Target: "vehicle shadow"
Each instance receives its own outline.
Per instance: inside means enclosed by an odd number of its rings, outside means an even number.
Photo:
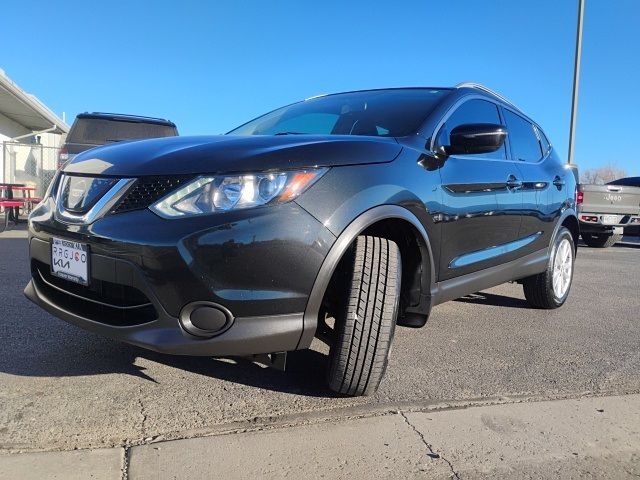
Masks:
[[[324,383],[327,356],[315,350],[302,350],[288,353],[286,370],[282,371],[271,368],[243,357],[227,357],[223,358],[178,356],[157,353],[85,332],[47,315],[39,324],[51,324],[47,332],[31,330],[31,335],[11,339],[11,348],[3,350],[0,356],[0,371],[14,375],[36,377],[67,377],[121,373],[156,383],[162,383],[162,375],[158,375],[155,368],[149,367],[149,361],[194,374],[268,390],[314,397],[335,397],[334,393],[327,389]],[[22,321],[23,328],[30,328],[31,321]]]
[[[610,248],[614,248],[619,249],[619,248],[634,249],[640,249],[640,243],[630,241],[626,240],[613,244]],[[591,247],[585,244],[584,242],[580,241],[578,245],[579,249],[583,249],[595,251],[601,251],[606,249],[595,247]],[[578,254],[579,256],[579,251]]]
[[[0,371],[14,375],[40,377],[67,377],[118,373],[132,376],[156,383],[162,384],[162,376],[148,366],[148,361],[194,374],[273,391],[325,398],[338,396],[327,388],[324,382],[327,356],[315,350],[305,350],[289,352],[285,371],[274,369],[244,357],[198,357],[166,355],[122,343],[79,330],[51,317],[51,323],[57,322],[55,335],[41,333],[17,340],[13,339],[11,350],[33,351],[36,343],[43,342],[45,348],[32,354],[8,357],[5,349],[0,356]],[[56,338],[58,334],[67,338]]]
[[[327,356],[311,349],[288,353],[286,370],[282,371],[267,367],[244,357],[226,357],[222,358],[178,356],[167,355],[101,338],[96,341],[91,333],[80,332],[80,335],[75,335],[75,346],[62,342],[53,352],[50,346],[47,356],[36,355],[27,359],[23,358],[18,362],[4,362],[0,367],[0,371],[15,375],[45,377],[81,376],[118,373],[137,377],[155,383],[162,383],[162,379],[140,364],[142,359],[195,374],[268,390],[314,397],[333,397],[337,395],[327,389],[324,383]],[[88,349],[82,344],[83,340],[87,342]]]
[[[479,293],[470,294],[455,300],[457,302],[476,304],[516,308],[530,309],[531,308],[527,302],[523,299],[483,292],[477,292]]]
[[[244,357],[194,357],[165,355],[138,349],[138,356],[159,363],[196,374],[268,390],[314,397],[336,397],[341,396],[327,389],[324,381],[327,356],[317,351],[308,349],[288,353],[286,371],[271,368]]]
[[[631,242],[629,241],[624,240],[621,242],[617,243],[612,246],[615,248],[627,248],[640,249],[640,243]]]

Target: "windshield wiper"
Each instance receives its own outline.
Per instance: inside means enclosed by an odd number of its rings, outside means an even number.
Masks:
[[[278,132],[274,134],[275,136],[286,135],[301,135],[305,133],[299,132],[288,131],[284,131],[282,132]]]

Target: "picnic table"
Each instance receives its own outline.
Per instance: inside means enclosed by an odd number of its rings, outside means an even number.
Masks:
[[[0,210],[5,210],[5,215],[3,229],[7,228],[10,221],[16,224],[24,220],[20,220],[20,209],[27,212],[31,211],[35,203],[38,203],[41,199],[31,195],[36,191],[35,187],[14,183],[0,183]],[[19,192],[19,196],[14,195]]]

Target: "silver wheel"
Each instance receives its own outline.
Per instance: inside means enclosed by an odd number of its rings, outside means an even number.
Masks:
[[[573,249],[570,242],[567,238],[564,238],[557,247],[553,268],[552,283],[554,292],[557,298],[563,298],[570,286],[572,277],[573,261]]]
[[[537,308],[553,309],[562,306],[568,297],[571,287],[575,255],[574,235],[567,227],[561,226],[551,244],[551,250],[546,269],[540,273],[526,278],[522,281],[525,297],[530,304]]]

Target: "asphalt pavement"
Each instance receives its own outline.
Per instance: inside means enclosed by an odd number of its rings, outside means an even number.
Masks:
[[[287,372],[268,369],[243,359],[226,359],[175,357],[157,354],[97,336],[54,318],[26,300],[21,293],[29,278],[25,232],[0,233],[0,453],[98,448],[129,445],[278,426],[318,424],[338,419],[351,419],[404,409],[415,410],[445,407],[640,393],[640,247],[628,244],[605,249],[579,248],[573,287],[565,307],[552,311],[528,309],[519,284],[507,284],[435,307],[427,325],[421,329],[398,328],[387,375],[375,397],[339,398],[325,388],[323,378],[327,352],[323,345],[289,355]]]

